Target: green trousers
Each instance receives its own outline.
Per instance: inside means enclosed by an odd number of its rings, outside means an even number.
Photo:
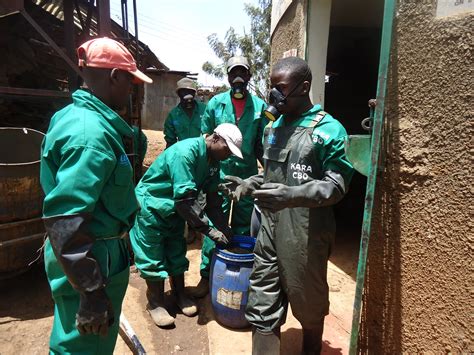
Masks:
[[[170,276],[181,275],[188,270],[189,262],[186,257],[187,245],[184,236],[185,221],[176,213],[164,218],[160,216],[151,215],[141,211],[137,215],[135,223],[130,232],[130,239],[134,254],[136,267],[139,269],[141,277],[147,280],[163,280]]]
[[[250,228],[252,213],[254,206],[253,199],[250,197],[243,197],[238,203],[234,203],[231,222],[231,227],[234,235],[241,235],[250,236]],[[205,236],[203,242],[201,253],[201,258],[200,273],[202,277],[209,278],[210,272],[210,266],[215,247],[215,242],[210,239],[209,237]],[[222,209],[226,216],[228,216],[230,211],[230,205],[231,201],[225,196],[223,196],[223,202]]]
[[[129,256],[125,241],[120,239],[104,240],[99,239],[94,243],[93,254],[100,263],[102,273],[107,279],[106,292],[113,306],[115,322],[110,328],[106,337],[102,337],[98,335],[80,335],[75,326],[75,319],[79,304],[80,294],[72,288],[56,258],[48,239],[45,244],[45,268],[55,304],[54,311],[54,319],[50,342],[50,354],[78,354],[82,355],[97,354],[112,354],[114,350],[119,328],[119,321],[123,299],[128,285],[129,273]]]

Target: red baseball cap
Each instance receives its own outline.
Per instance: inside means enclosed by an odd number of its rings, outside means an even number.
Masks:
[[[78,65],[81,67],[87,67],[106,68],[111,69],[116,68],[128,72],[134,76],[134,83],[151,83],[154,81],[138,69],[135,61],[132,55],[126,47],[119,42],[109,38],[104,37],[90,40],[81,45],[77,50],[79,61]]]

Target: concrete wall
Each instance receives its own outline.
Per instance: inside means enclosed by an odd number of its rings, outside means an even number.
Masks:
[[[153,83],[145,85],[144,103],[142,109],[142,129],[163,130],[165,119],[172,108],[176,106],[179,101],[179,99],[175,92],[176,88],[176,82],[183,77],[183,75],[171,73],[157,75],[148,73],[153,78]]]
[[[472,173],[472,85],[473,13],[443,18],[436,18],[436,1],[400,1],[397,8],[387,100],[384,150],[386,159],[377,189],[374,228],[371,238],[361,338],[361,351],[375,354],[420,353],[472,353],[473,275],[472,251],[473,247],[473,224],[469,212],[473,204]]]

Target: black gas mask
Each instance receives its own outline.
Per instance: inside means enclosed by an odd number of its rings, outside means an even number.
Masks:
[[[242,77],[238,76],[232,81],[231,85],[232,89],[232,95],[234,98],[239,100],[245,98],[247,83]]]
[[[281,115],[279,108],[285,106],[287,102],[287,98],[292,96],[293,92],[305,81],[309,73],[309,68],[306,73],[303,77],[293,88],[286,96],[279,90],[276,88],[272,88],[270,91],[268,100],[269,104],[265,110],[264,115],[271,121],[276,121]]]
[[[194,95],[190,94],[186,94],[185,96],[181,97],[180,96],[181,102],[181,104],[184,108],[189,109],[193,108],[194,106]]]

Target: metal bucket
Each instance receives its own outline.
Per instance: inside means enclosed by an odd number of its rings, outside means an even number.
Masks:
[[[371,135],[349,135],[345,141],[345,152],[346,156],[349,161],[357,171],[363,175],[368,176],[370,167],[371,141]]]
[[[41,146],[44,134],[38,131],[27,128],[4,128],[0,127],[0,197],[0,223],[6,223],[34,218],[41,215],[43,195],[39,180],[40,158]]]
[[[37,250],[41,247],[44,235],[44,228],[41,217],[43,195],[39,175],[41,146],[44,134],[36,130],[24,128],[0,128],[0,258],[0,279],[12,277],[26,270],[30,264],[38,258]]]
[[[0,224],[0,280],[13,277],[27,270],[32,263],[39,258],[39,254],[38,250],[41,248],[45,234],[43,222],[41,217],[8,223]]]

